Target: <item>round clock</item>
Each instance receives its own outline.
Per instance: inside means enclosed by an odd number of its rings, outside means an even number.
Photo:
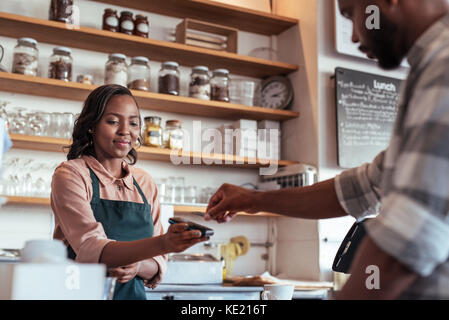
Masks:
[[[261,87],[261,106],[263,107],[275,109],[285,109],[290,107],[293,102],[294,97],[294,93],[292,85],[290,81],[287,77],[279,76],[273,76],[263,81]]]

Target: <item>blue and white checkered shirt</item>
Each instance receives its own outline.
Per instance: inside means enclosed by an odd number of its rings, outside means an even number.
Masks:
[[[395,129],[387,150],[378,155],[373,162],[344,172],[335,178],[335,186],[340,203],[347,213],[358,219],[375,214],[379,215],[366,224],[367,233],[378,246],[420,276],[417,281],[404,292],[400,299],[449,299],[449,14],[437,22],[420,37],[408,54],[408,58],[411,68],[408,78],[402,89]]]

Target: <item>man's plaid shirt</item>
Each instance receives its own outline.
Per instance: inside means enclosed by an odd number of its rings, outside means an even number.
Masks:
[[[358,219],[375,214],[379,214],[366,224],[367,232],[374,242],[384,251],[418,274],[419,278],[400,298],[405,299],[449,299],[449,14],[429,28],[418,40],[408,54],[408,58],[411,68],[408,78],[402,89],[395,129],[387,150],[378,155],[373,162],[344,172],[335,178],[335,186],[340,203],[347,213]]]

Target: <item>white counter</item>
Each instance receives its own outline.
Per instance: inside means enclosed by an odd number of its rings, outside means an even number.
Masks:
[[[160,285],[154,290],[146,288],[147,295],[147,299],[152,300],[260,300],[260,294],[263,290],[263,287],[244,287],[234,286],[212,285]],[[327,299],[328,294],[328,290],[324,289],[319,290],[305,291],[295,291],[292,299],[316,299],[323,300]]]

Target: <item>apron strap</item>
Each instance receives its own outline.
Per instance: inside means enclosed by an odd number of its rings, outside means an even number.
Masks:
[[[97,177],[91,168],[89,166],[90,176],[92,180],[92,185],[93,191],[91,203],[97,203],[100,199],[99,185],[99,181]]]
[[[148,205],[147,199],[146,198],[140,187],[135,179],[133,177],[133,181],[134,185],[137,189],[143,200],[145,205]]]
[[[91,168],[89,168],[90,174],[92,181],[93,192],[92,199],[91,203],[92,202],[97,203],[100,199],[99,184],[99,180]],[[137,189],[145,205],[148,205],[148,202],[143,192],[135,179],[133,177],[133,183],[134,185]]]

